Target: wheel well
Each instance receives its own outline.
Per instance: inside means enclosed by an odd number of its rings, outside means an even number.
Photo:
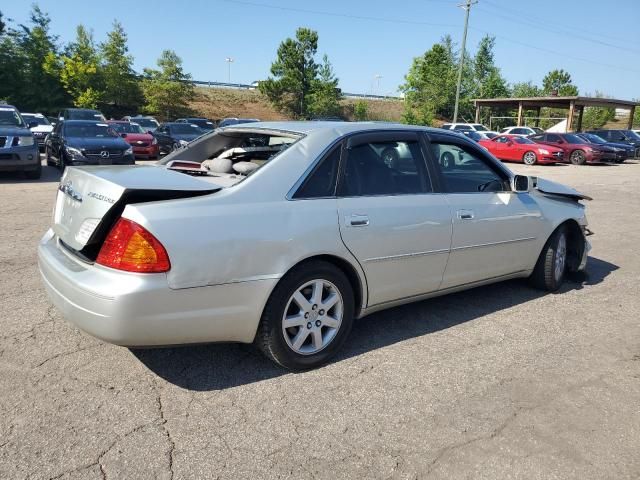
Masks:
[[[363,289],[364,287],[356,270],[351,263],[344,259],[333,255],[325,254],[307,258],[297,264],[292,266],[290,270],[299,266],[309,261],[316,260],[324,261],[333,265],[344,273],[352,287],[354,294],[355,317],[358,317],[362,308],[363,294]]]
[[[583,234],[580,225],[574,220],[570,218],[557,227],[559,228],[563,226],[567,228],[567,244],[568,248],[567,257],[569,271],[575,272],[579,267],[585,247],[584,235]]]

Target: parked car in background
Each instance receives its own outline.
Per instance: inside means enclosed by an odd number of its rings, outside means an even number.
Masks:
[[[631,145],[620,143],[608,142],[596,134],[586,133],[577,133],[576,135],[585,140],[589,143],[597,145],[604,151],[604,159],[607,160],[618,163],[622,163],[629,158],[633,158],[635,151],[634,147]]]
[[[106,119],[100,111],[91,109],[73,108],[69,108],[61,111],[58,115],[58,121],[71,120],[82,120],[105,121]]]
[[[53,130],[53,126],[44,115],[37,113],[22,113],[22,117],[28,125],[31,125],[30,129],[34,136],[40,150],[44,152],[44,145],[46,136]],[[38,125],[33,126],[34,124]]]
[[[631,130],[602,130],[593,130],[585,132],[595,134],[609,142],[624,143],[633,146],[635,151],[634,158],[640,158],[640,135]]]
[[[90,120],[67,120],[57,124],[53,131],[47,138],[45,146],[45,153],[47,165],[56,166],[63,170],[68,166],[103,165],[133,165],[135,161],[132,147],[112,128],[105,122]]]
[[[154,117],[150,116],[124,116],[123,120],[136,123],[142,127],[145,131],[149,132],[153,132],[157,129],[160,124]]]
[[[489,140],[498,135],[493,132],[481,132],[470,130],[466,130],[459,132],[467,137],[477,142],[481,140]]]
[[[224,341],[254,343],[272,360],[289,369],[302,370],[320,366],[336,355],[347,341],[354,319],[394,306],[502,280],[527,277],[540,290],[558,291],[568,273],[585,270],[589,248],[585,207],[580,200],[589,198],[561,184],[514,174],[482,148],[461,135],[423,127],[365,123],[277,122],[226,128],[204,136],[153,166],[67,169],[61,180],[51,227],[38,246],[39,268],[50,298],[68,320],[101,340],[127,346],[155,346]],[[200,168],[201,163],[221,158],[237,164],[236,153],[245,160],[252,151],[237,148],[260,137],[263,146],[283,146],[249,176],[233,173],[219,174]],[[384,144],[410,153],[402,170],[393,169],[378,153]],[[458,151],[464,162],[444,169],[436,160],[441,146]],[[179,172],[187,164],[196,166]]]
[[[41,174],[41,162],[37,143],[33,134],[29,129],[37,126],[36,122],[27,123],[18,110],[13,106],[5,104],[0,104],[0,171],[4,172],[9,171],[22,171],[27,178],[34,179],[40,178]]]
[[[490,140],[482,140],[478,142],[497,158],[506,161],[510,161],[521,162],[528,165],[562,162],[564,159],[564,151],[560,148],[555,147],[548,145],[541,145],[536,143],[528,138],[517,135],[508,135],[502,134]]]
[[[542,134],[536,134],[529,137],[532,140],[537,143],[554,146],[563,150],[565,159],[576,165],[581,165],[587,163],[599,163],[603,162],[604,152],[598,145],[588,143],[587,141],[574,134],[566,133],[544,133]]]
[[[237,118],[233,117],[235,118],[225,118],[221,120],[218,124],[218,128],[245,123],[253,123],[261,121],[257,119],[241,118]]]
[[[175,123],[188,123],[193,124],[205,131],[213,131],[216,127],[216,123],[206,118],[192,117],[186,118],[180,118],[175,120]]]
[[[191,141],[207,132],[201,129],[197,126],[193,124],[169,122],[160,125],[152,134],[157,139],[160,154],[166,154],[185,146]]]
[[[134,158],[157,159],[159,156],[159,148],[157,139],[152,134],[147,132],[138,124],[133,122],[122,121],[107,121],[106,123],[112,127],[127,143],[133,147]]]
[[[525,136],[533,135],[544,132],[540,129],[536,129],[540,131],[536,131],[533,127],[524,127],[512,126],[501,129],[500,134],[514,135],[518,135]]]
[[[468,131],[472,131],[485,132],[490,131],[488,128],[481,124],[475,123],[444,123],[441,128],[448,130],[452,130],[461,132]]]

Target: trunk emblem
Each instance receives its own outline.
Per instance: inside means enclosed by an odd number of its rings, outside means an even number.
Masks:
[[[100,156],[103,158],[109,158],[109,152],[105,150],[104,150],[100,152]]]
[[[73,182],[69,181],[59,186],[59,190],[70,197],[74,200],[80,202],[82,202],[82,195],[74,190],[72,186],[72,183]]]

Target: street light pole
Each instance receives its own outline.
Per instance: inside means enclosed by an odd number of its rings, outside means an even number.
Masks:
[[[227,62],[228,66],[228,83],[232,83],[230,82],[231,74],[231,63],[235,61],[234,60],[232,57],[228,57],[224,60]]]
[[[373,94],[377,94],[380,90],[380,79],[384,77],[383,76],[379,74],[373,75],[376,82],[376,89]]]
[[[462,43],[461,52],[460,62],[457,81],[456,92],[455,105],[454,110],[453,123],[456,123],[457,121],[459,106],[459,101],[461,86],[463,68],[465,56],[466,42],[468,26],[469,15],[472,4],[477,4],[478,0],[466,0],[465,4],[457,5],[465,10],[465,19]]]

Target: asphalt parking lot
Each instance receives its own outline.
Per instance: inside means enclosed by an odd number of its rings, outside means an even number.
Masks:
[[[218,345],[134,351],[100,342],[73,327],[51,306],[41,286],[36,260],[36,244],[49,225],[59,173],[45,166],[41,181],[27,181],[16,175],[0,175],[0,479],[105,478],[320,478],[412,478],[636,479],[640,477],[640,259],[637,248],[640,237],[640,163],[615,166],[510,166],[517,171],[564,182],[595,198],[587,210],[593,235],[588,277],[564,287],[559,294],[541,294],[520,281],[506,282],[382,312],[357,322],[346,349],[334,363],[315,371],[292,375],[276,367],[247,345]]]

